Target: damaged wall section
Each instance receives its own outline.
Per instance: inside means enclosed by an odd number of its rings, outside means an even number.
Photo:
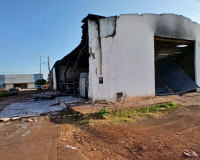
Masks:
[[[116,33],[116,23],[117,17],[115,16],[112,17],[104,18],[99,19],[100,37],[103,38],[111,37],[115,35]]]
[[[88,15],[84,20],[83,18],[82,33],[82,38],[80,44],[71,52],[60,60],[56,62],[53,68],[50,73],[49,78],[53,83],[51,84],[51,88],[60,90],[66,93],[75,95],[80,94],[80,89],[84,89],[82,85],[80,88],[80,80],[81,74],[88,75],[89,69],[89,59],[90,53],[89,55],[88,38],[88,25],[87,20],[88,18],[93,20],[98,18],[99,17],[103,18],[104,17],[93,15]],[[87,89],[88,85],[84,84],[85,88],[85,92],[84,97],[87,97],[87,93],[88,93]],[[84,77],[87,81],[88,84],[88,78],[85,76],[82,76],[82,80]]]
[[[104,39],[113,39],[116,33],[116,23],[117,17],[115,16],[116,17],[100,18],[99,18],[95,20],[88,20],[88,30],[89,41],[90,55],[94,55],[95,56],[90,56],[89,61],[89,91],[88,95],[90,99],[95,100],[94,97],[100,97],[97,99],[105,99],[105,95],[101,95],[105,93],[106,87],[105,78],[106,77],[100,76],[105,74],[103,73],[108,71],[105,66],[107,63],[106,59],[107,59],[104,54],[104,50],[106,49],[104,43],[105,43]],[[113,45],[108,42],[108,46],[112,46]],[[101,80],[102,83],[100,83],[100,78]]]
[[[99,18],[99,20],[88,20],[89,49],[94,56],[90,56],[89,61],[89,96],[93,101],[98,100],[111,100],[116,99],[118,93],[123,93],[123,96],[127,97],[146,96],[155,96],[155,90],[154,47],[154,38],[155,36],[189,40],[195,41],[195,80],[198,86],[200,83],[200,28],[199,24],[193,22],[187,18],[178,15],[168,14],[159,15],[149,14],[140,15],[134,14],[127,15],[122,15],[119,17]],[[99,85],[99,77],[103,77],[103,83]],[[102,74],[101,71],[101,66],[102,68]]]

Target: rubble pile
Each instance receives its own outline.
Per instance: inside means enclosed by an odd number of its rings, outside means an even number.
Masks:
[[[44,92],[40,94],[35,95],[33,98],[35,101],[50,100],[54,99],[59,96],[61,95],[61,93],[56,91],[48,91]]]

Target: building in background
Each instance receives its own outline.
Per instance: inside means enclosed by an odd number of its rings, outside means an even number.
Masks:
[[[18,87],[22,89],[29,89],[36,88],[35,81],[37,81],[39,79],[43,78],[43,75],[39,74],[10,74],[6,75],[0,75],[0,88],[4,88],[9,89],[9,88]]]

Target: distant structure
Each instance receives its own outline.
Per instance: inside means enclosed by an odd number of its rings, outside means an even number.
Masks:
[[[9,74],[7,75],[0,75],[0,88],[4,88],[7,89],[15,87],[18,87],[22,89],[29,89],[36,88],[35,81],[36,81],[42,77],[44,76],[40,74]]]

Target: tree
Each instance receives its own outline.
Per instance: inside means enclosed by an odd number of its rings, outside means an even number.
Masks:
[[[44,79],[39,79],[34,83],[37,85],[43,85],[47,83],[48,82]]]

